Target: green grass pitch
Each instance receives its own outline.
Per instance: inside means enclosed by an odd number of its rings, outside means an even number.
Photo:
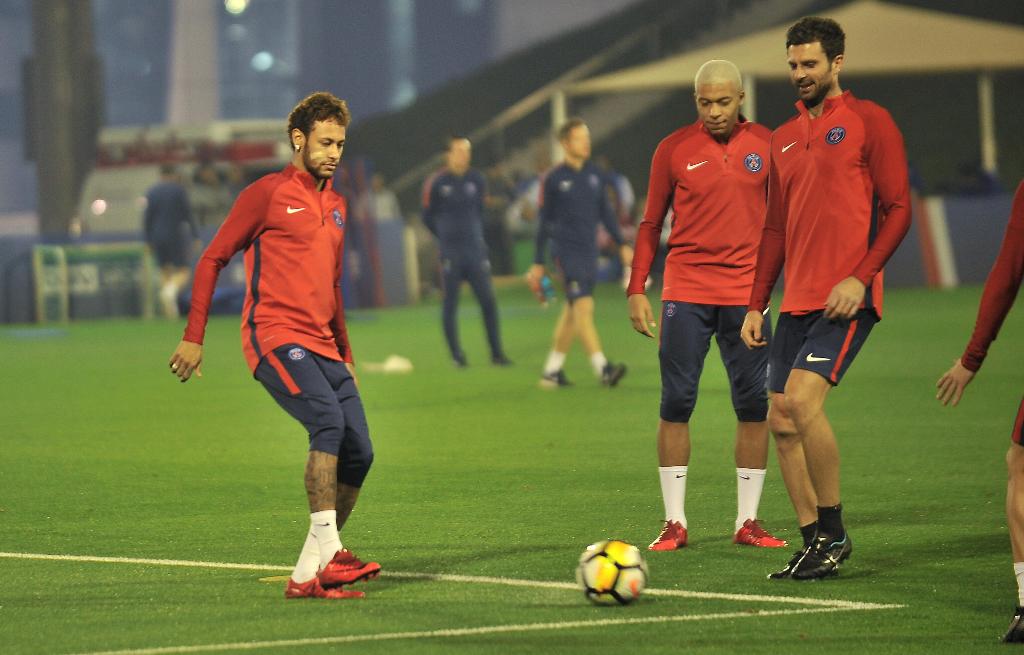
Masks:
[[[0,327],[0,552],[277,565],[279,569],[235,569],[0,557],[0,651],[7,653],[79,653],[198,646],[263,642],[255,652],[467,653],[1006,652],[997,642],[1010,617],[1015,595],[1004,509],[1004,452],[1021,392],[1022,312],[1012,313],[985,367],[959,409],[941,409],[934,399],[934,382],[961,350],[973,325],[979,291],[890,290],[885,315],[828,407],[841,447],[845,514],[856,549],[838,579],[805,584],[765,580],[792,552],[736,547],[730,541],[735,511],[732,413],[723,369],[712,347],[692,425],[694,440],[687,503],[692,545],[680,552],[648,554],[651,588],[703,594],[649,594],[630,607],[593,608],[574,589],[416,576],[429,573],[570,583],[578,554],[589,543],[611,535],[644,546],[656,535],[662,516],[654,442],[659,396],[656,344],[631,331],[620,289],[605,287],[598,292],[598,319],[606,353],[631,368],[619,389],[600,389],[577,345],[565,369],[575,387],[550,393],[536,386],[555,316],[519,288],[501,291],[502,327],[513,369],[489,366],[479,313],[471,297],[464,297],[459,321],[471,368],[456,371],[445,356],[437,304],[351,313],[350,331],[360,363],[402,354],[415,364],[407,376],[360,372],[360,384],[378,457],[343,538],[360,556],[381,561],[386,575],[364,585],[364,601],[284,601],[281,583],[261,583],[259,577],[286,574],[298,554],[308,522],[302,481],[306,435],[250,377],[240,351],[237,318],[215,318],[208,329],[204,378],[181,385],[167,371],[166,362],[182,331],[179,323],[120,320],[73,324],[65,328]],[[799,536],[773,455],[760,513],[767,528],[794,542]],[[900,608],[837,610],[835,605],[780,602],[774,596],[884,604]]]

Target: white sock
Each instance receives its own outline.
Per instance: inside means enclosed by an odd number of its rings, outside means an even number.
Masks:
[[[1014,562],[1014,571],[1018,586],[1018,606],[1024,606],[1024,562]]]
[[[311,530],[307,535],[302,551],[291,575],[291,579],[296,582],[305,582],[312,579],[316,574],[320,565],[320,559],[318,542]]]
[[[602,375],[604,367],[609,363],[603,352],[599,351],[591,355],[590,360],[595,373],[599,377]]]
[[[735,530],[739,530],[747,519],[756,519],[766,473],[766,469],[737,468],[737,488],[738,510]]]
[[[177,298],[179,290],[178,286],[172,282],[166,282],[160,289],[159,296],[166,318],[177,318],[179,315],[177,304]]]
[[[334,556],[342,547],[336,523],[336,510],[324,510],[310,514],[311,522],[311,532],[317,541],[319,553],[319,563],[322,568],[332,560]]]
[[[543,370],[545,375],[557,373],[558,371],[562,369],[566,358],[566,353],[551,350],[549,354]]]
[[[686,478],[688,466],[669,466],[667,467],[658,467],[665,512],[665,521],[677,521],[685,528],[687,523],[684,511]]]

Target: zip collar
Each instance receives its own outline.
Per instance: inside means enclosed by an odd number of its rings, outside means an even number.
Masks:
[[[283,172],[293,179],[298,179],[303,186],[314,192],[318,192],[317,188],[318,180],[311,174],[307,171],[301,170],[289,162]],[[333,190],[333,177],[327,179],[323,190]]]
[[[845,105],[850,100],[855,98],[850,90],[846,90],[841,94],[837,96],[827,98],[824,100],[822,112],[818,118],[823,117],[835,110],[837,107]],[[795,105],[801,116],[811,119],[809,109],[805,106],[803,102],[798,100]]]

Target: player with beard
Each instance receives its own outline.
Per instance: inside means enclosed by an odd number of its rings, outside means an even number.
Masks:
[[[769,354],[770,428],[775,437],[780,468],[797,515],[806,546],[771,578],[815,579],[832,575],[853,549],[842,519],[838,444],[824,409],[829,393],[840,381],[882,314],[883,268],[911,226],[908,172],[902,136],[890,115],[877,104],[857,98],[840,88],[839,77],[844,61],[845,35],[835,20],[807,16],[788,29],[786,45],[791,81],[798,91],[797,115],[772,133],[766,219],[747,313],[740,333],[750,349],[769,345],[762,318],[775,282],[785,265],[785,290]]]
[[[183,337],[169,361],[170,371],[185,383],[194,372],[201,377],[202,345],[210,305],[219,272],[236,252],[243,251],[248,285],[242,317],[242,346],[249,368],[279,405],[307,429],[310,441],[304,482],[310,507],[310,528],[295,568],[285,588],[285,598],[313,597],[335,599],[363,597],[363,592],[344,590],[341,586],[377,576],[380,564],[363,562],[341,544],[339,533],[354,506],[373,459],[372,443],[356,383],[340,288],[346,214],[345,200],[332,189],[332,178],[342,155],[350,113],[344,101],[321,91],[302,100],[289,115],[288,134],[294,155],[283,171],[264,176],[245,189],[196,266],[189,320]]]
[[[438,239],[441,258],[443,287],[442,326],[453,362],[460,369],[469,365],[460,343],[457,318],[460,289],[463,281],[468,282],[480,305],[493,364],[497,366],[508,366],[512,364],[505,354],[501,344],[497,303],[493,292],[490,263],[484,238],[484,209],[487,187],[485,177],[478,171],[471,168],[472,146],[468,138],[454,135],[449,138],[445,155],[446,165],[425,182],[423,198],[423,223]]]

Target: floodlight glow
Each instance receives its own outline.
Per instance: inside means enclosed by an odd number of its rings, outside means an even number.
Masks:
[[[224,5],[227,12],[236,15],[243,13],[248,6],[250,0],[224,0]]]
[[[259,51],[251,58],[251,66],[255,71],[264,72],[270,69],[273,65],[275,60],[272,54],[266,51]]]

